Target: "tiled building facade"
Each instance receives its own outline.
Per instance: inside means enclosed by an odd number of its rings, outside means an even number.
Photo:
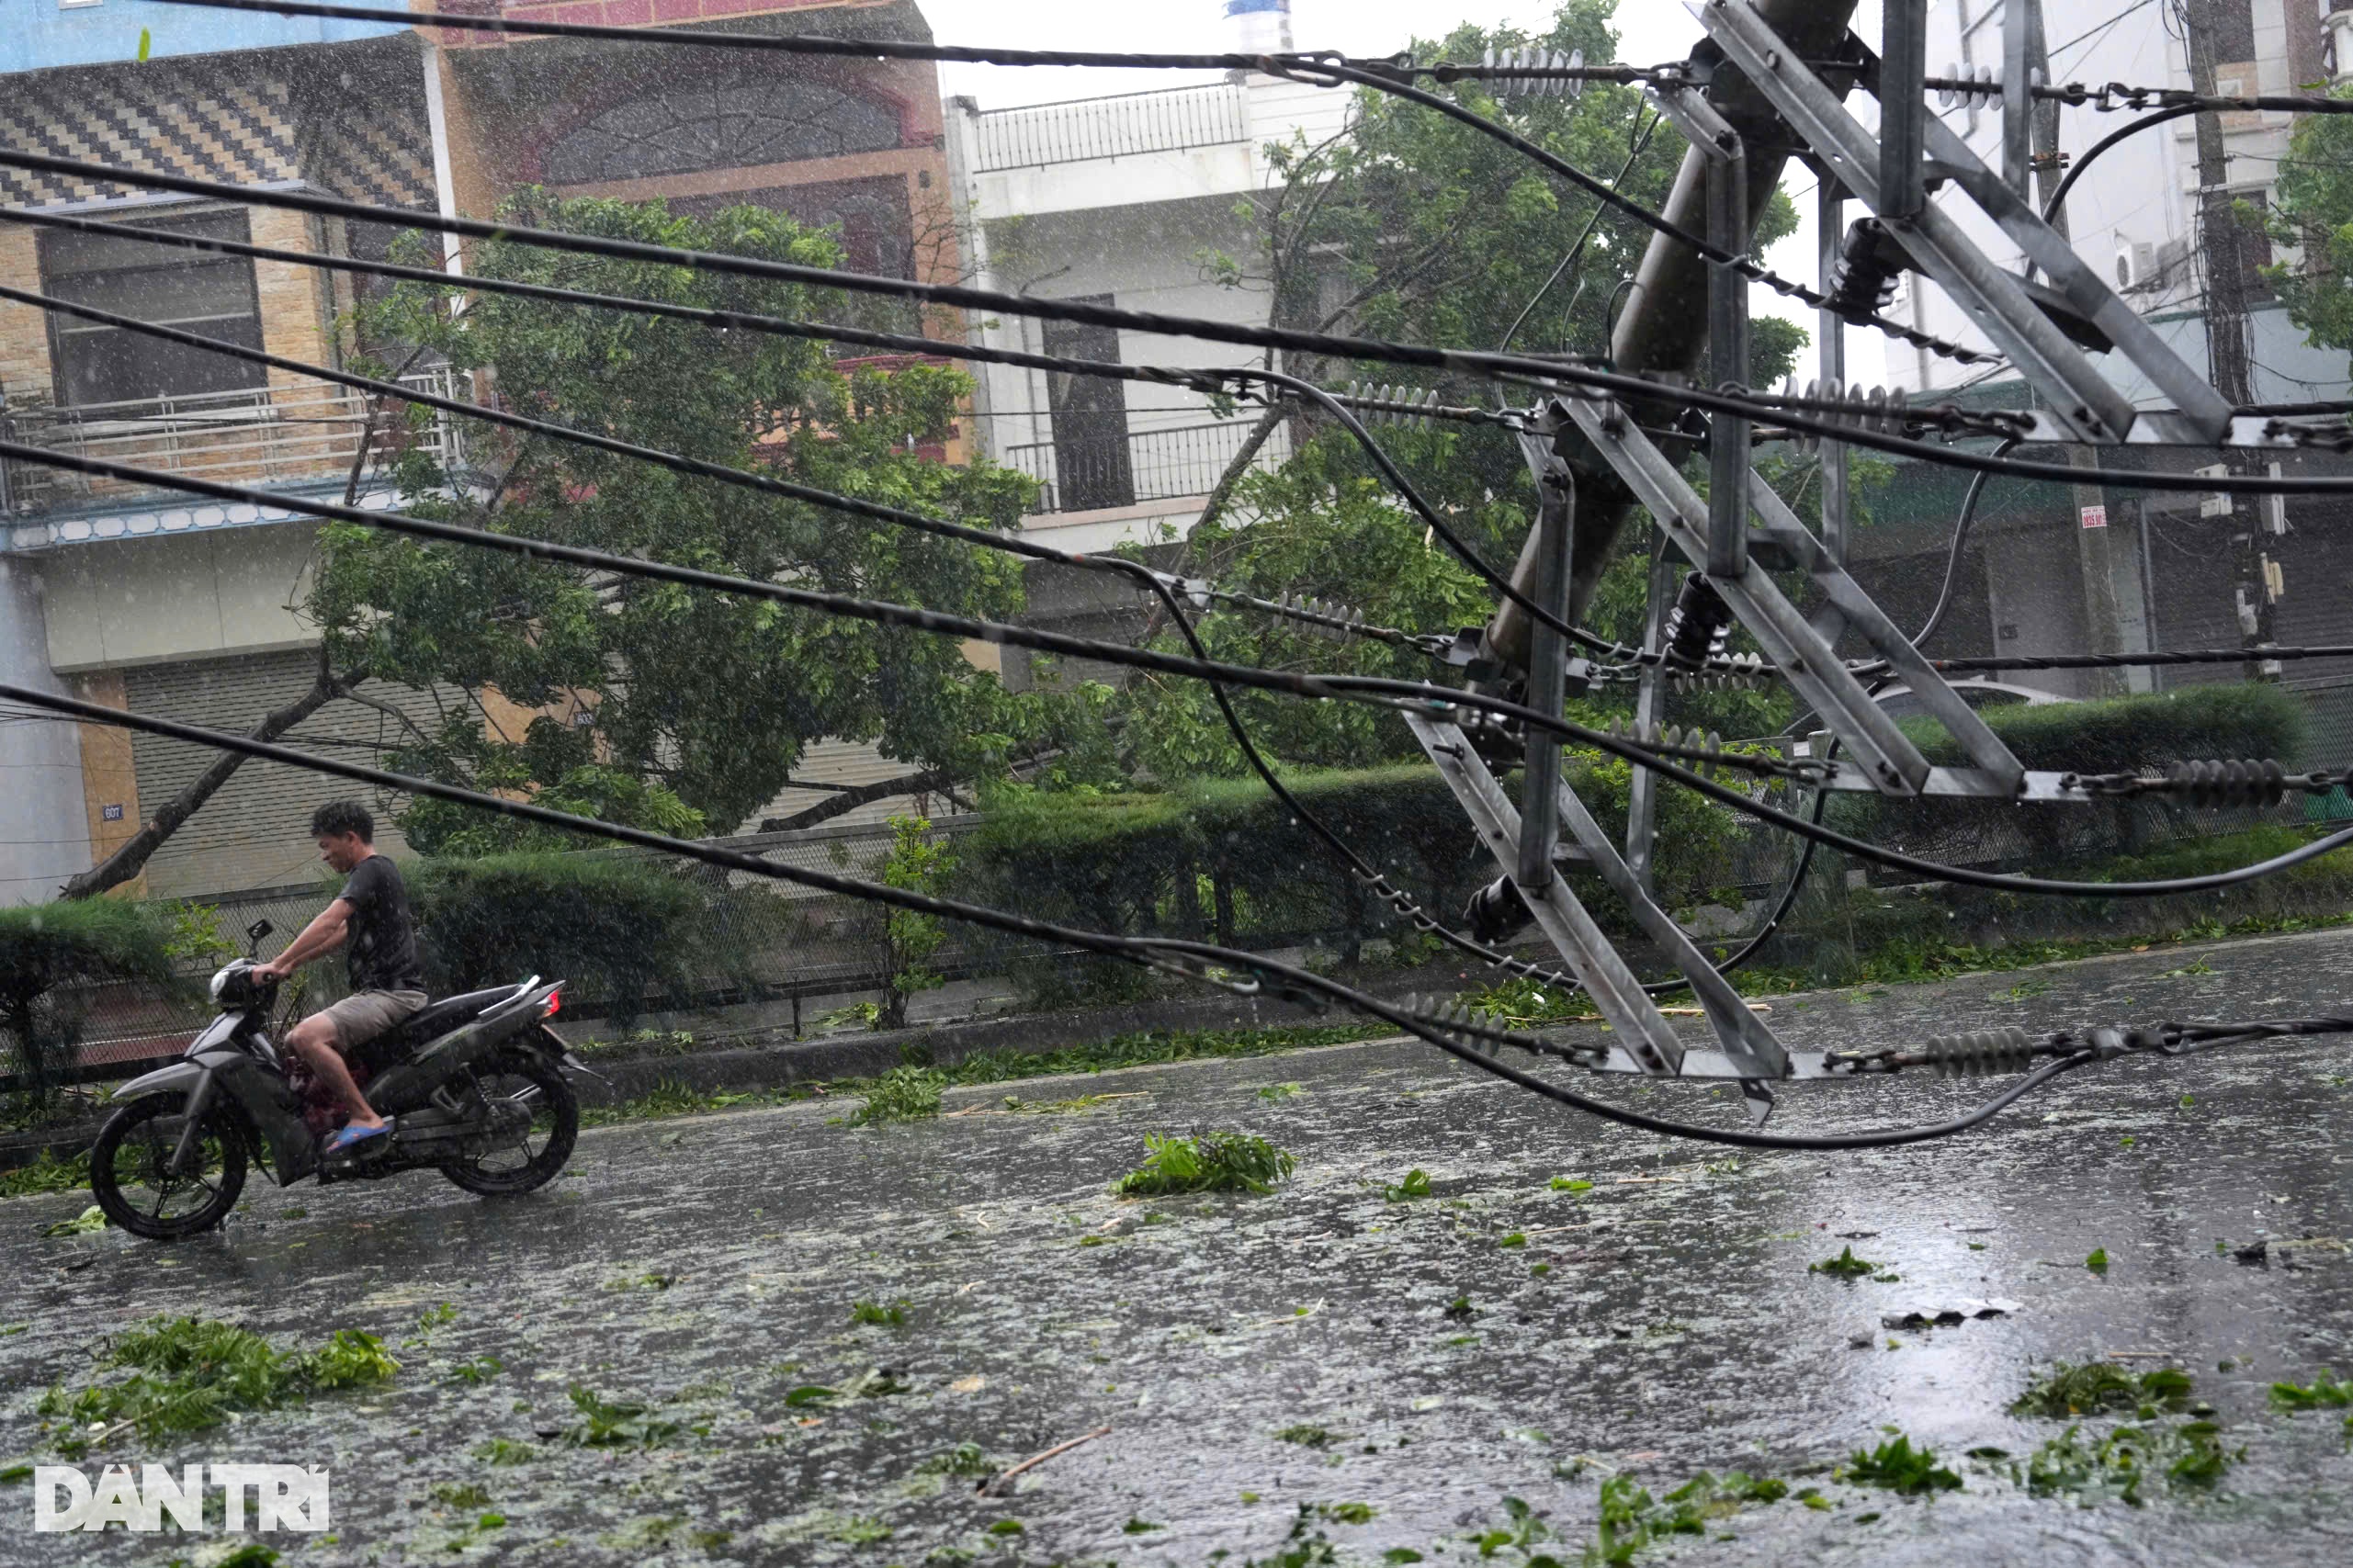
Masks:
[[[729,54],[231,13],[122,12],[120,39],[87,6],[59,13],[45,0],[0,0],[0,147],[216,181],[480,217],[524,185],[699,209],[751,201],[841,230],[852,267],[942,278],[958,273],[938,90],[929,66]],[[0,502],[0,679],[236,730],[300,696],[316,671],[317,634],[300,616],[315,530],[288,510],[209,503],[183,493],[7,463]],[[366,427],[361,400],[346,389],[0,301],[0,415],[16,439],[152,468],[340,500]],[[311,363],[341,364],[351,276],[288,262],[214,254],[0,221],[0,276],[47,292]],[[110,851],[210,760],[203,749],[17,714],[0,719],[0,903],[37,900]],[[149,863],[143,892],[195,896],[301,879],[310,857],[300,831],[311,805],[346,788],[333,780],[249,767]],[[0,167],[0,207],[145,225],[295,252],[381,254],[394,231],[55,174]],[[511,0],[513,16],[925,38],[929,29],[910,0],[655,0],[556,7]],[[307,719],[288,739],[360,756],[394,716],[341,702]],[[839,746],[813,750],[811,762],[852,784],[888,765]],[[371,685],[368,694],[430,726],[440,715],[434,694]],[[130,58],[140,25],[153,27],[151,59]],[[363,505],[392,499],[363,479]]]

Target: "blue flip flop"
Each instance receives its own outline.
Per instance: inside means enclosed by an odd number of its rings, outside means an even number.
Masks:
[[[364,1141],[389,1134],[391,1123],[386,1122],[372,1126],[346,1125],[333,1135],[322,1150],[322,1155],[331,1156],[348,1151]]]

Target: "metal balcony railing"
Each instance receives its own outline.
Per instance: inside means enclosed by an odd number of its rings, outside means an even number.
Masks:
[[[1043,513],[1085,511],[1207,494],[1244,444],[1254,421],[1242,419],[1209,423],[1128,432],[1122,435],[1090,435],[1007,446],[1000,460],[1038,480],[1043,488],[1038,507]],[[1258,454],[1252,467],[1270,466],[1277,457],[1271,441]]]
[[[66,407],[26,409],[0,414],[0,424],[14,440],[66,453],[225,483],[282,482],[340,477],[348,470],[369,423],[370,396],[332,384],[308,380],[232,391]],[[170,487],[70,472],[35,462],[9,460],[0,488],[7,510],[20,515],[165,493]],[[394,404],[377,413],[370,447],[377,462],[418,446],[450,463],[461,460],[460,433],[453,417],[440,413],[422,426],[410,423],[403,405]],[[402,378],[402,384],[452,399],[467,396],[468,378],[445,367]]]
[[[1247,126],[1242,88],[1222,84],[985,112],[976,117],[974,172],[980,173],[1245,141]]]

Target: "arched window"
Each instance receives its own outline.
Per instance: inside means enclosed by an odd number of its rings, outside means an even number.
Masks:
[[[682,88],[639,98],[608,110],[555,142],[547,154],[544,178],[552,185],[578,185],[736,167],[751,167],[894,149],[901,144],[898,110],[810,80],[757,81],[707,87]]]

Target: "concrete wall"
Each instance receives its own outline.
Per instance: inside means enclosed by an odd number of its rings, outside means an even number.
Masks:
[[[115,540],[53,548],[35,557],[49,598],[48,649],[52,669],[64,672],[146,665],[186,659],[277,651],[314,644],[318,635],[293,610],[309,592],[313,528],[301,523],[281,523],[164,537]]]
[[[78,726],[25,715],[13,708],[0,707],[0,906],[40,902],[52,897],[58,884],[89,865],[89,831],[85,816]],[[40,581],[20,560],[0,555],[0,681],[68,695],[48,666]]]
[[[1257,75],[1227,84],[989,113],[969,98],[953,101],[947,123],[950,154],[976,233],[970,248],[983,286],[1052,298],[1108,297],[1116,307],[1262,325],[1271,306],[1263,279],[1229,288],[1211,280],[1207,255],[1219,252],[1262,274],[1253,227],[1235,214],[1236,197],[1278,182],[1265,150],[1270,143],[1310,147],[1343,131],[1354,95]],[[1136,504],[1080,512],[1049,511],[1029,518],[1026,529],[1062,547],[1087,550],[1183,537],[1198,520],[1200,502],[1241,440],[1248,422],[1153,443],[1151,434],[1214,424],[1208,399],[1190,390],[1134,381],[1122,386],[1135,463],[1151,468],[1160,483],[1138,482]],[[1043,477],[1053,469],[1051,406],[1046,372],[985,367],[979,400],[984,444],[992,456]],[[1263,363],[1252,350],[1191,338],[1121,332],[1116,355],[1124,364],[1210,368]],[[1011,316],[975,321],[973,332],[989,345],[1045,353],[1045,323]],[[1286,442],[1278,431],[1261,461],[1280,460]],[[1224,140],[1193,140],[1206,126]]]

